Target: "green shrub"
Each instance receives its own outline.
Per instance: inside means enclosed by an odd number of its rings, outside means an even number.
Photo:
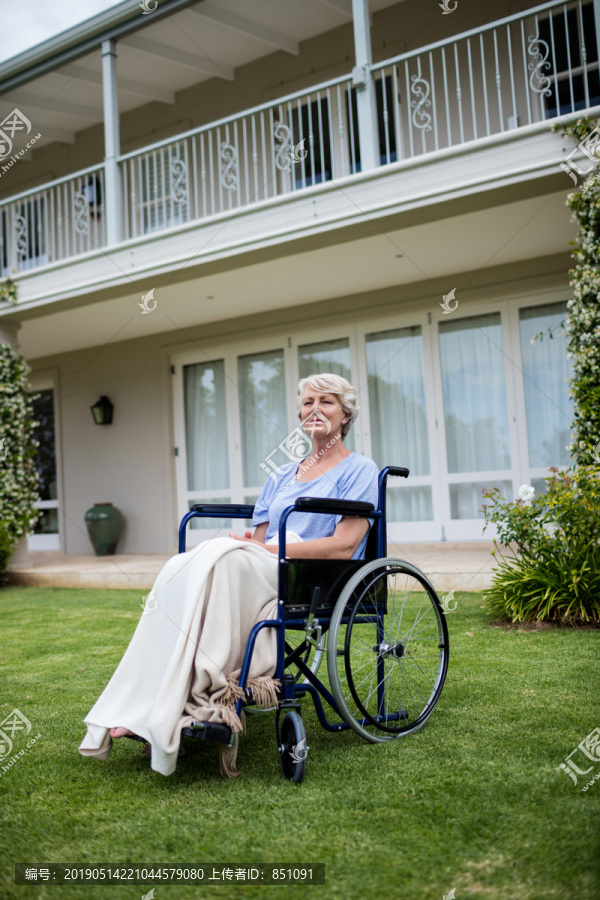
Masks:
[[[600,465],[573,467],[560,472],[556,467],[551,468],[552,476],[546,479],[547,491],[529,502],[519,499],[513,502],[505,500],[497,489],[484,491],[484,497],[492,503],[484,504],[485,526],[496,524],[498,535],[493,552],[499,565],[494,570],[492,587],[484,593],[487,608],[499,618],[508,618],[515,622],[552,621],[572,625],[591,624],[600,625]],[[509,546],[505,553],[500,548],[499,543]]]
[[[0,586],[4,584],[6,580],[4,573],[9,560],[16,546],[16,541],[10,535],[4,523],[0,520]]]
[[[38,478],[35,463],[35,456],[37,443],[33,436],[36,423],[33,416],[32,400],[28,380],[29,369],[25,361],[14,348],[3,342],[0,346],[0,521],[2,525],[0,536],[0,578],[6,566],[8,549],[12,551],[20,539],[30,533],[38,517],[36,502],[39,498],[38,491]]]

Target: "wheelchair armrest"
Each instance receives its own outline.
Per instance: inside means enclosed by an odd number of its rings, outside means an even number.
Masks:
[[[362,501],[343,500],[322,498],[306,497],[299,497],[295,503],[294,508],[299,511],[328,513],[359,517],[374,511],[375,507],[370,503]]]
[[[254,505],[236,504],[196,504],[190,508],[190,511],[209,514],[215,517],[251,518],[254,510]]]

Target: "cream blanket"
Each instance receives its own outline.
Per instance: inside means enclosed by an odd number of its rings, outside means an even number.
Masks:
[[[224,536],[204,541],[194,549],[171,558],[158,575],[128,649],[105,690],[86,717],[87,733],[79,748],[81,754],[106,760],[113,742],[108,729],[121,726],[146,739],[151,744],[151,767],[166,776],[175,771],[182,728],[200,721],[220,722],[230,725],[237,733],[243,729],[232,705],[240,691],[237,683],[249,632],[256,622],[277,617],[278,556],[261,547]],[[276,663],[276,628],[265,628],[259,633],[255,645],[249,677],[257,703],[274,701],[277,684],[273,679]],[[222,764],[223,774],[236,775],[234,752],[229,767]],[[294,532],[287,532],[289,542],[301,540]]]

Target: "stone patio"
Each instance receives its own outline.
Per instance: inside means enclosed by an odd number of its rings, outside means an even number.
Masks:
[[[127,588],[147,591],[152,587],[157,574],[172,554],[119,554],[109,557],[98,557],[91,555],[68,555],[52,552],[31,552],[27,561],[10,566],[8,572],[10,583],[14,585],[83,588]],[[437,591],[445,592],[450,590],[479,591],[489,587],[494,560],[490,553],[492,542],[438,542],[395,545],[389,542],[388,556],[405,559],[414,564],[429,577]]]

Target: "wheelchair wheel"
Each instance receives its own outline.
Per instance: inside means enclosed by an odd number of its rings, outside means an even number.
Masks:
[[[286,714],[281,727],[281,740],[280,749],[282,771],[285,778],[295,783],[300,783],[304,776],[307,754],[309,749],[306,745],[306,733],[302,719],[299,713],[295,711],[291,711]]]
[[[326,633],[321,633],[318,638],[316,647],[312,644],[306,643],[304,648],[301,649],[299,657],[312,673],[316,675],[324,656],[327,638]],[[286,648],[286,658],[295,650],[305,643],[306,635],[305,631],[287,629],[285,633],[285,641],[290,649]],[[305,676],[293,662],[286,666],[286,674],[291,674],[294,679],[294,683],[305,681]]]
[[[430,716],[440,696],[447,672],[449,648],[446,621],[434,588],[417,568],[402,560],[387,558],[368,562],[349,580],[339,597],[332,616],[328,644],[328,671],[331,688],[342,717],[363,739],[375,743],[402,737],[421,728]]]

